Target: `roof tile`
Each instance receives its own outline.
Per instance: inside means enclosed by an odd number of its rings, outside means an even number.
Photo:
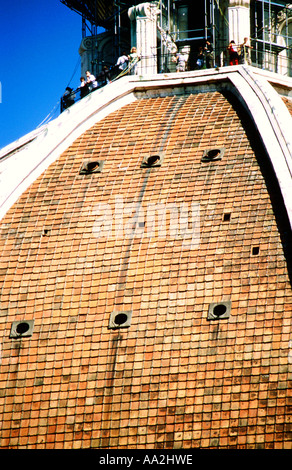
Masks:
[[[2,363],[1,385],[5,391],[1,396],[3,419],[2,447],[85,448],[93,447],[126,448],[288,447],[288,437],[279,426],[287,420],[289,326],[291,321],[291,289],[288,272],[285,226],[276,185],[271,193],[271,175],[262,165],[264,150],[256,136],[250,137],[246,117],[218,91],[186,95],[140,99],[105,118],[79,137],[23,194],[2,220],[1,237],[2,295],[1,299]],[[166,218],[165,232],[148,234],[150,204],[168,204],[177,209],[184,203],[189,209],[192,202],[200,205],[200,244],[194,247],[184,246],[182,238],[170,234],[171,220]],[[129,221],[138,205],[144,212],[144,222],[134,236],[132,218],[128,234],[100,232],[99,217],[100,203],[118,217],[117,203],[124,204],[124,220]],[[9,339],[11,321],[34,319],[35,325],[31,338]],[[230,319],[207,320],[209,303],[227,301],[232,303]],[[108,329],[110,315],[115,312],[132,311],[132,319],[129,328]],[[79,175],[80,166],[91,158],[105,161],[102,173]],[[141,169],[143,157],[162,152],[164,157],[162,167]],[[201,162],[204,150],[225,147],[224,158],[215,162]],[[252,255],[251,247],[260,247],[258,255]],[[226,212],[231,213],[230,220],[222,220]]]

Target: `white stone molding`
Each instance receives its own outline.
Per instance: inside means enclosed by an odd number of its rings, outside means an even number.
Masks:
[[[236,6],[232,6],[228,8],[229,35],[229,41],[234,40],[235,44],[239,45],[243,43],[244,38],[246,37],[250,38],[250,8],[240,5]]]
[[[149,75],[157,73],[157,17],[160,11],[157,7],[156,1],[153,3],[143,3],[129,9],[128,11],[128,15],[131,21],[131,32],[132,42],[131,46],[135,46],[139,55],[140,55],[141,59],[138,63],[137,70],[137,75]]]
[[[82,39],[79,49],[79,54],[81,58],[81,76],[85,76],[87,70],[91,71],[95,75],[101,72],[103,64],[102,59],[105,63],[105,65],[114,64],[118,58],[114,56],[112,44],[112,36],[110,32],[104,32],[94,36],[89,36]]]

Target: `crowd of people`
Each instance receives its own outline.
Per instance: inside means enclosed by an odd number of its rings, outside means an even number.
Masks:
[[[252,48],[249,38],[245,37],[242,44],[236,45],[234,40],[231,40],[226,50],[227,54],[227,60],[229,65],[247,64],[251,66],[251,59],[250,52]],[[195,58],[195,69],[213,68],[215,64],[214,48],[212,43],[208,40],[206,40],[204,46],[200,46],[198,50],[197,54]],[[173,56],[172,61],[176,63],[176,72],[183,72],[190,69],[189,64],[189,59],[188,54],[182,52],[177,53]]]
[[[112,75],[118,76],[126,72],[132,75],[137,75],[137,64],[141,58],[137,51],[136,47],[132,47],[130,53],[123,52],[121,56],[118,59],[115,65],[110,70],[108,66],[104,65],[101,72],[96,78],[90,71],[86,71],[86,77],[82,76],[80,79],[80,84],[75,92],[71,87],[67,87],[61,99],[61,111],[71,106],[75,102],[76,96],[76,92],[80,92],[80,99],[97,89],[109,83],[112,79]]]
[[[246,64],[251,65],[251,51],[252,47],[249,38],[245,37],[242,44],[236,45],[234,40],[231,40],[228,45],[226,52],[227,52],[227,57],[228,65],[233,65]],[[214,68],[214,52],[213,45],[207,40],[204,47],[201,46],[199,49],[196,60],[196,69],[207,68]]]
[[[80,90],[80,99],[97,89],[111,82],[113,74],[117,78],[125,74],[137,75],[137,65],[141,57],[137,51],[136,47],[132,47],[129,54],[123,52],[115,64],[110,70],[105,64],[97,78],[89,71],[86,72],[86,77],[81,77],[79,86],[75,92],[71,87],[67,87],[61,101],[61,111],[74,104],[76,97],[76,92]],[[236,45],[234,40],[231,40],[227,48],[228,60],[229,65],[247,64],[251,66],[251,61],[250,52],[252,48],[249,38],[245,37],[242,44]],[[206,40],[204,46],[200,46],[196,56],[195,69],[213,68],[215,64],[214,49],[213,44]],[[187,70],[189,58],[187,54],[183,52],[178,52],[172,57],[172,61],[176,63],[176,72],[183,72]]]
[[[80,84],[75,92],[70,86],[66,88],[65,92],[62,97],[61,104],[61,111],[69,107],[75,103],[76,96],[76,92],[80,92],[80,99],[102,86],[110,82],[110,71],[108,67],[104,65],[101,72],[97,79],[90,71],[86,71],[86,77],[82,76],[80,79]]]

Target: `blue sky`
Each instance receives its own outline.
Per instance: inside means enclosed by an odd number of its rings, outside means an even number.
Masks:
[[[36,128],[55,109],[54,117],[58,117],[59,111],[58,101],[69,84],[75,89],[79,84],[80,72],[80,57],[78,51],[82,37],[82,21],[80,15],[72,11],[58,0],[10,0],[1,2],[0,15],[1,56],[0,63],[1,98],[0,107],[0,149]]]

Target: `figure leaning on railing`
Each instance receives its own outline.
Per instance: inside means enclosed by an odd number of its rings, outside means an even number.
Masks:
[[[136,47],[132,47],[129,56],[128,54],[129,64],[129,71],[131,75],[137,75],[138,71],[137,68],[137,64],[138,62],[141,58],[137,51]]]
[[[89,71],[86,71],[86,81],[88,88],[90,92],[98,88],[98,83],[95,76]]]
[[[252,64],[250,54],[252,48],[253,50],[253,48],[250,43],[250,41],[248,37],[244,37],[244,42],[240,45],[240,49],[241,63],[245,64],[250,65]]]
[[[180,52],[178,52],[172,59],[172,61],[176,63],[176,71],[179,72],[185,72],[188,58],[187,55]]]

